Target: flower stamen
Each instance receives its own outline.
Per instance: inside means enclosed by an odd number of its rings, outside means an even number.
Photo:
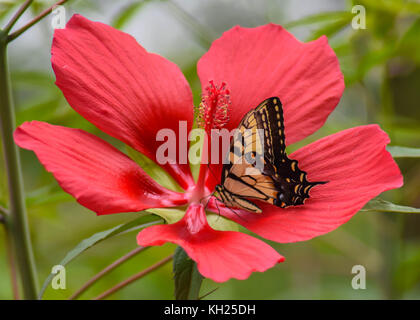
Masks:
[[[227,87],[226,83],[222,82],[220,86],[214,84],[214,80],[211,80],[205,90],[206,93],[203,93],[202,97],[201,102],[198,109],[198,123],[199,127],[204,129],[208,134],[211,129],[220,129],[224,127],[229,120],[228,111],[231,104],[230,93]]]

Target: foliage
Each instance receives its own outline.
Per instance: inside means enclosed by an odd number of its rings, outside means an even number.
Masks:
[[[330,1],[331,10],[319,11],[316,0],[309,6],[313,14],[290,20],[290,1],[264,0],[258,11],[241,2],[208,0],[192,5],[185,1],[121,1],[121,5],[100,4],[96,0],[76,1],[68,6],[70,15],[73,11],[97,18],[96,9],[103,13],[101,20],[131,33],[148,48],[178,63],[192,86],[195,99],[200,95],[200,86],[196,71],[196,61],[221,32],[236,24],[250,27],[269,22],[281,23],[304,42],[325,34],[338,56],[346,80],[346,91],[337,109],[319,132],[305,140],[302,144],[355,125],[378,123],[392,137],[388,150],[398,162],[405,179],[403,188],[386,193],[373,200],[350,222],[331,234],[307,242],[290,245],[272,244],[287,258],[287,263],[261,274],[253,274],[248,281],[229,281],[209,298],[287,299],[304,298],[420,298],[420,232],[420,215],[407,213],[419,213],[420,201],[420,110],[417,105],[420,100],[420,4],[415,1],[390,0]],[[47,290],[44,299],[66,298],[80,286],[83,279],[87,279],[115,257],[119,257],[135,244],[135,233],[115,237],[112,241],[102,241],[145,221],[142,216],[133,221],[132,214],[98,217],[74,203],[73,199],[61,190],[51,175],[45,172],[32,153],[21,150],[29,214],[40,276],[50,274],[51,267],[60,262],[64,266],[78,256],[78,262],[67,266],[78,279],[70,278],[66,291]],[[55,85],[49,59],[52,31],[46,19],[25,41],[15,41],[10,45],[11,71],[18,123],[35,119],[66,126],[81,128],[98,135],[121,148],[121,144],[103,134],[71,109]],[[113,298],[172,298],[172,269],[166,268],[160,276],[151,276],[116,294]],[[150,251],[140,259],[103,279],[98,291],[111,286],[147,266],[163,252],[173,251],[174,246],[168,245],[154,253]],[[181,298],[191,295],[198,296],[198,289],[187,285],[188,279],[197,275],[194,264],[177,248],[175,274],[179,263],[190,264],[190,272],[185,273],[175,285],[176,297]],[[146,171],[174,191],[180,189],[164,172],[133,150],[123,150],[144,166]],[[362,263],[368,270],[368,289],[362,292],[351,289],[351,267]],[[357,3],[366,7],[366,29],[353,30],[351,7]],[[11,298],[8,269],[0,262],[0,299]],[[0,22],[3,26],[17,8],[16,1],[0,0]],[[0,206],[7,206],[6,169],[0,156]],[[204,278],[202,292],[209,292],[216,285]],[[168,48],[165,41],[175,37],[181,45]],[[6,261],[4,243],[0,239],[0,261]],[[43,1],[36,1],[35,12],[39,12]],[[43,291],[51,279],[49,275]],[[374,214],[368,211],[387,212]],[[28,60],[28,51],[33,52]]]

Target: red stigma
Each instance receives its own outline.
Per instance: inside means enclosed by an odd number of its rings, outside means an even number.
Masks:
[[[219,86],[215,85],[213,81],[211,80],[208,85],[205,89],[205,93],[203,93],[201,101],[199,108],[198,126],[204,129],[208,132],[212,129],[220,129],[224,127],[229,120],[228,113],[228,109],[231,103],[230,98],[229,91],[226,86],[224,82]]]

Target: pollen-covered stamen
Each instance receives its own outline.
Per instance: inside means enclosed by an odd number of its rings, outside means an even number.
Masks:
[[[231,103],[230,98],[229,91],[227,88],[226,83],[222,82],[220,86],[213,84],[215,83],[211,80],[208,85],[205,89],[205,93],[203,93],[201,101],[198,112],[198,123],[199,127],[205,129],[206,132],[208,132],[212,129],[220,129],[224,127],[229,120],[228,111]]]

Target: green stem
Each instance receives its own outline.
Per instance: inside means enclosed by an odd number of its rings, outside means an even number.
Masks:
[[[25,299],[36,299],[37,295],[37,284],[34,259],[30,238],[24,198],[23,184],[21,170],[19,154],[13,138],[13,134],[15,127],[15,118],[11,92],[10,80],[7,59],[7,33],[0,31],[0,123],[1,135],[3,142],[3,149],[6,166],[9,192],[10,207],[9,208],[10,214],[6,216],[6,226],[11,234],[13,241],[13,246],[21,278]]]
[[[0,219],[4,219],[4,218],[8,213],[7,209],[0,206]]]
[[[27,0],[19,9],[8,23],[4,28],[4,32],[6,33],[10,33],[9,32],[17,21],[18,21],[21,16],[31,4],[34,1],[32,0]]]
[[[52,12],[55,7],[63,4],[69,0],[61,0],[56,3],[47,9],[42,12],[32,20],[28,23],[19,29],[8,36],[7,41],[7,42],[11,42],[12,41],[18,37],[23,33],[41,20]]]
[[[5,229],[5,241],[6,253],[9,266],[10,270],[10,276],[11,286],[13,294],[13,299],[16,300],[20,300],[19,291],[18,278],[17,276],[15,260],[13,246],[11,242],[12,239],[9,232],[8,232],[7,228],[3,228]]]
[[[87,282],[69,298],[69,300],[73,300],[77,298],[95,283],[101,278],[110,272],[123,263],[127,261],[146,249],[148,247],[138,247],[114,262],[108,266],[100,272],[93,277]]]
[[[104,292],[92,300],[100,300],[105,298],[113,294],[118,291],[137,280],[160,268],[173,259],[173,255],[171,255],[167,257],[158,262],[144,270],[132,276],[120,283],[108,290]]]

